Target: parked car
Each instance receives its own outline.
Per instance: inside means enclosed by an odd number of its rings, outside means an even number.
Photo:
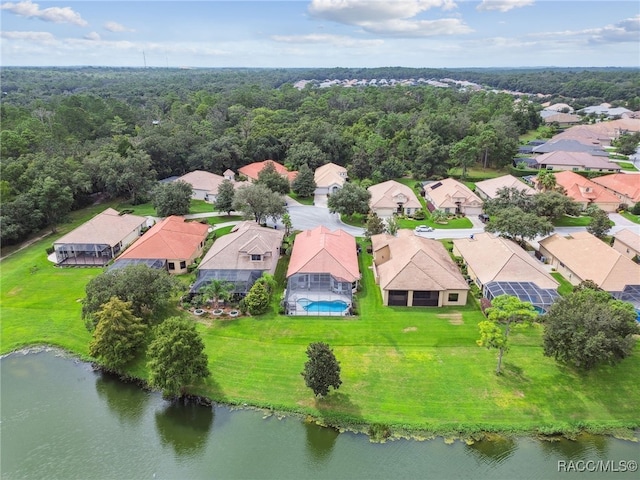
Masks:
[[[420,225],[420,226],[415,227],[415,232],[432,232],[434,229],[432,227],[424,225]]]
[[[478,217],[483,223],[487,223],[488,222],[490,218],[488,214],[483,213],[478,216]]]

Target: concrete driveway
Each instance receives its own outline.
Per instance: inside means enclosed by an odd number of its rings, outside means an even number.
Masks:
[[[364,236],[364,229],[359,227],[355,227],[344,224],[339,218],[339,214],[331,214],[328,208],[313,206],[295,206],[291,205],[288,208],[294,230],[306,230],[315,228],[321,224],[331,230],[341,229],[354,236]],[[278,229],[284,228],[280,220],[277,224]],[[268,225],[274,227],[273,223],[270,219]]]

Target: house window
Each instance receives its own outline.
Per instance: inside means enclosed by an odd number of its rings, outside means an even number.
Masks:
[[[449,293],[448,296],[448,301],[451,302],[457,302],[459,297],[459,294],[457,293]]]
[[[559,265],[563,268],[565,268],[565,265],[561,262],[559,262]]]
[[[186,261],[181,261],[180,264],[180,269],[185,269],[186,267]]]
[[[262,256],[259,254],[251,254],[251,261],[260,261],[262,260]]]
[[[571,171],[575,171],[573,172],[580,170],[576,167],[575,167],[571,169],[573,170]]]
[[[168,262],[168,269],[171,270],[175,270],[175,263],[173,262]]]

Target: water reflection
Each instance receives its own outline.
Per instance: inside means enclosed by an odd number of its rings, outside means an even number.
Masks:
[[[122,382],[117,376],[102,371],[96,379],[95,387],[100,398],[104,400],[111,412],[115,414],[121,423],[129,422],[137,424],[140,420],[147,407],[149,395],[136,384]]]
[[[171,446],[178,456],[195,456],[203,451],[209,437],[209,432],[214,422],[214,407],[202,405],[184,398],[178,401],[167,402],[166,407],[155,413],[155,426],[162,444]]]
[[[327,427],[320,427],[314,423],[306,421],[305,420],[304,425],[306,436],[306,444],[308,453],[314,463],[321,463],[325,461],[330,457],[339,434],[337,430]]]
[[[506,460],[511,457],[518,447],[516,440],[512,438],[494,435],[466,446],[468,451],[476,458],[486,464],[492,466],[496,466],[501,464]]]
[[[541,449],[548,455],[551,455],[568,460],[579,460],[584,458],[596,456],[600,458],[607,457],[609,449],[609,438],[602,436],[598,436],[586,434],[581,434],[574,441],[563,437],[559,437],[551,439],[540,439]]]

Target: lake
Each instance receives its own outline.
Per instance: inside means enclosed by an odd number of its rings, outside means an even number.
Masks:
[[[2,479],[205,479],[219,478],[284,479],[322,478],[375,479],[531,479],[570,478],[589,474],[577,470],[595,470],[589,478],[638,478],[631,461],[639,461],[639,444],[607,437],[583,435],[578,441],[562,440],[552,442],[529,438],[503,438],[468,445],[459,441],[449,445],[440,438],[427,441],[397,440],[375,445],[363,434],[343,433],[309,424],[296,417],[279,418],[258,410],[234,410],[225,406],[207,406],[166,402],[161,396],[93,370],[92,366],[51,350],[37,353],[15,353],[0,359],[1,387],[1,424],[0,475]]]

